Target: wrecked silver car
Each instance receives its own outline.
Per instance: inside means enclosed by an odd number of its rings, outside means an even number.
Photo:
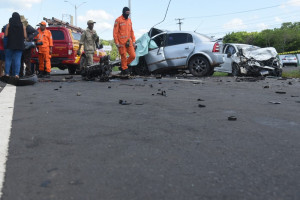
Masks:
[[[263,76],[267,75],[276,76],[282,76],[282,67],[280,63],[276,49],[272,47],[262,48],[256,46],[243,44],[225,44],[223,48],[223,52],[228,55],[224,58],[224,63],[219,67],[217,67],[213,70],[220,72],[224,72],[232,74],[234,76],[240,76],[244,75],[255,76]]]
[[[223,55],[219,51],[219,43],[211,38],[201,34],[193,32],[175,31],[165,31],[153,28],[149,32],[142,36],[137,42],[137,47],[136,51],[137,59],[131,63],[133,73],[139,75],[143,75],[151,73],[156,73],[169,72],[173,70],[183,70],[188,69],[192,75],[200,77],[213,74],[213,68],[223,63]]]

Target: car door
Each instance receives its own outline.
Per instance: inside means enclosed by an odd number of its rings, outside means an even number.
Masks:
[[[66,40],[67,36],[67,34],[64,30],[64,29],[57,28],[55,28],[50,29],[52,35],[53,41],[53,48],[52,57],[55,57],[64,58],[68,57],[68,45]]]
[[[167,35],[166,46],[164,49],[164,52],[168,67],[178,67],[182,66],[185,67],[186,63],[187,60],[189,56],[194,50],[195,46],[193,42],[193,38],[191,34],[185,33],[171,33]]]
[[[150,40],[155,43],[157,47],[152,49],[149,49],[149,51],[147,55],[145,55],[145,58],[149,71],[152,72],[158,69],[167,67],[168,66],[165,58],[164,52],[166,35],[167,34],[164,33],[156,35]]]
[[[224,62],[221,66],[221,67],[218,68],[218,71],[226,72],[228,73],[232,73],[232,64],[233,60],[232,57],[235,56],[235,55],[237,51],[235,47],[236,46],[230,45],[226,45],[225,44],[223,53],[227,55],[224,58]]]

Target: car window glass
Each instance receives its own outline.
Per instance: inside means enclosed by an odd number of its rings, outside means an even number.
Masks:
[[[173,33],[175,34],[170,34],[168,35],[167,44],[169,46],[177,45],[187,43],[188,41],[188,34],[184,33]]]
[[[49,30],[51,31],[53,40],[64,40],[64,35],[63,31],[57,30]]]
[[[234,47],[232,46],[228,46],[225,53],[228,54],[229,52],[232,56],[235,52],[236,54],[236,51]]]
[[[187,43],[193,43],[193,38],[191,34],[187,34]]]
[[[81,37],[81,34],[79,33],[72,32],[72,35],[74,40],[78,40],[79,41]]]
[[[161,47],[165,44],[164,43],[165,34],[162,34],[158,36],[153,38],[152,41],[156,44],[157,48]]]

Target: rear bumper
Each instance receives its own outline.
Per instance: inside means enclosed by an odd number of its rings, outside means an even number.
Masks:
[[[223,62],[224,64],[224,56],[227,54],[215,53],[211,53],[210,55],[211,57],[211,61],[212,59],[211,65],[212,67],[216,67],[222,64]]]

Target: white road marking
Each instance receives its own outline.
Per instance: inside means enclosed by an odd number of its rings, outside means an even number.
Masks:
[[[16,87],[11,85],[6,85],[2,91],[0,93],[0,200],[2,196],[2,189],[4,182],[6,166],[6,164],[8,153],[9,140],[11,132],[13,115],[15,98],[16,91]]]

